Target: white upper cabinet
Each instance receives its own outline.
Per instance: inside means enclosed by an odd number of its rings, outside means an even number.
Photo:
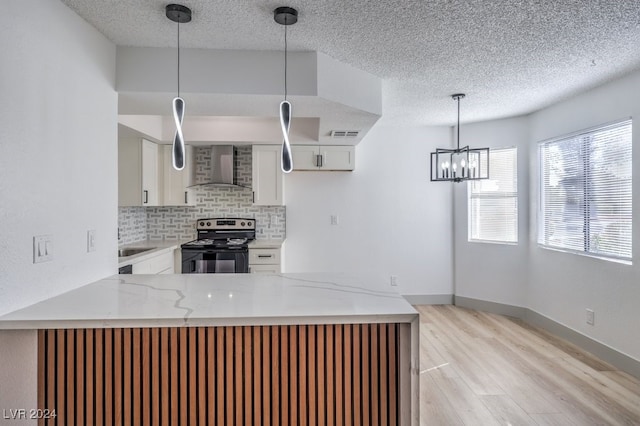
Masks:
[[[292,148],[293,170],[317,170],[319,161],[319,146],[311,145],[294,145]]]
[[[339,171],[351,171],[355,169],[355,146],[329,146],[307,145],[294,145],[292,148],[294,170],[316,170]]]
[[[159,189],[158,158],[158,145],[146,140],[142,140],[142,189],[143,187],[142,201],[143,205],[154,206],[159,205],[160,198]]]
[[[161,205],[170,206],[191,206],[195,205],[195,196],[189,187],[193,185],[195,181],[195,158],[193,146],[185,145],[185,165],[184,169],[179,171],[174,169],[172,163],[172,145],[160,145],[161,152],[162,168],[161,174],[162,178],[163,197]]]
[[[320,168],[326,170],[353,171],[355,168],[355,146],[320,146],[321,163]]]
[[[158,159],[158,147],[155,143],[142,139],[130,139],[125,138],[119,139],[118,152],[119,187],[119,206],[158,206],[160,198],[159,192]]]
[[[283,205],[283,178],[280,164],[281,148],[279,145],[253,145],[252,150],[252,178],[253,200],[254,205]]]

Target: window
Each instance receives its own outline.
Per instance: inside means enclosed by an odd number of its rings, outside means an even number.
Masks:
[[[540,209],[538,217],[538,242],[541,246],[600,257],[631,262],[632,250],[632,125],[631,119],[573,135],[540,143],[539,147],[540,175]]]
[[[507,243],[517,243],[518,239],[517,162],[517,148],[490,149],[490,169],[489,173],[490,179],[469,182],[468,191],[468,241]]]

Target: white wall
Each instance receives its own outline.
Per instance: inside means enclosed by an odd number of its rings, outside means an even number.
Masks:
[[[429,182],[429,154],[436,146],[447,147],[451,142],[450,129],[445,127],[417,128],[390,127],[382,123],[375,126],[356,148],[356,168],[354,172],[293,172],[285,177],[285,190],[287,214],[287,232],[285,272],[303,272],[320,271],[343,272],[382,279],[388,284],[390,275],[398,275],[398,292],[407,295],[452,295],[451,185]],[[339,224],[333,227],[329,221],[332,214],[338,214]]]
[[[633,229],[634,261],[632,266],[566,253],[541,249],[537,244],[538,174],[537,146],[540,141],[621,119],[640,116],[640,100],[631,94],[640,92],[640,71],[525,117],[491,121],[463,126],[467,141],[474,146],[518,146],[519,210],[519,244],[515,246],[467,243],[466,187],[456,188],[454,196],[455,236],[455,281],[456,295],[528,308],[631,357],[640,360],[640,339],[634,334],[640,327],[640,311],[637,306],[640,299],[640,215],[635,214]],[[633,212],[640,212],[640,174],[635,174],[633,186],[634,190]],[[586,308],[595,310],[595,325],[586,325]],[[636,148],[640,142],[637,119],[632,137]],[[640,149],[634,149],[634,164],[640,164]]]
[[[115,47],[99,33],[60,2],[47,0],[29,0],[0,15],[0,48],[3,58],[0,64],[0,153],[0,314],[14,310],[114,273],[117,266],[117,96],[115,90]],[[53,235],[53,262],[33,264],[32,237],[44,234]],[[96,230],[97,251],[87,254],[86,232],[90,229]]]
[[[634,174],[633,181],[633,262],[632,266],[537,248],[536,240],[537,188],[537,142],[554,137],[624,118],[633,117],[633,163],[637,166],[640,162],[640,100],[635,95],[640,92],[640,71],[533,114],[530,119],[530,158],[529,165],[531,173],[530,272],[527,300],[529,308],[632,357],[640,360],[640,339],[637,332],[640,328],[640,310],[638,306],[640,299],[640,248],[640,173]],[[595,310],[595,326],[586,325],[586,307]]]
[[[495,302],[515,306],[525,306],[526,285],[528,280],[527,268],[528,262],[528,220],[529,182],[528,157],[529,153],[528,120],[524,117],[469,124],[462,124],[461,129],[461,144],[479,148],[484,147],[497,148],[518,147],[518,204],[519,208],[518,229],[518,245],[509,245],[473,242],[468,242],[468,221],[467,184],[454,184],[454,188],[455,290],[456,295]]]

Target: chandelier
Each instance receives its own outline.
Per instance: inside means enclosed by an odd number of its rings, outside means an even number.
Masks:
[[[447,181],[460,182],[470,180],[489,179],[489,148],[470,148],[467,146],[460,148],[460,100],[465,97],[465,94],[454,94],[451,98],[457,102],[457,149],[452,149],[436,148],[436,151],[431,153],[431,181]]]

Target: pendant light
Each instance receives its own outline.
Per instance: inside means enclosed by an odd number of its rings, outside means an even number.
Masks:
[[[182,170],[185,166],[185,146],[182,126],[185,109],[185,103],[184,99],[180,97],[180,24],[190,22],[192,15],[191,10],[185,6],[177,4],[170,4],[166,6],[166,16],[172,21],[177,23],[177,90],[177,96],[173,99],[172,104],[173,116],[176,128],[172,148],[172,165],[177,170]]]
[[[448,181],[459,182],[471,180],[489,179],[489,148],[478,148],[470,149],[468,145],[460,149],[460,100],[465,97],[465,94],[460,93],[451,95],[453,100],[457,101],[457,149],[446,149],[436,148],[436,151],[431,153],[431,181]]]
[[[281,168],[284,173],[290,173],[293,169],[293,164],[291,148],[289,137],[289,133],[292,108],[291,104],[287,99],[287,26],[295,24],[297,21],[298,13],[296,9],[289,7],[279,7],[274,10],[274,20],[279,24],[284,25],[284,99],[280,104],[279,110],[280,124],[283,135],[283,143],[281,153]]]

